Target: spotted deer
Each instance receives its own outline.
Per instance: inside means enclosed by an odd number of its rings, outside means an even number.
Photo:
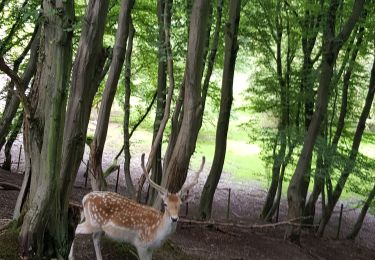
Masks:
[[[178,215],[181,204],[191,198],[185,193],[197,184],[199,175],[203,169],[205,161],[205,157],[202,158],[202,162],[199,169],[196,173],[192,182],[184,187],[177,193],[171,193],[151,180],[145,167],[144,160],[144,154],[142,154],[141,161],[141,165],[144,173],[151,186],[157,190],[164,203],[164,213],[146,205],[142,205],[125,197],[113,192],[99,191],[95,191],[88,194],[82,199],[83,209],[83,216],[85,221],[77,226],[75,234],[92,234],[92,236],[97,260],[102,260],[100,245],[102,233],[115,240],[132,244],[136,248],[138,255],[141,260],[145,260],[152,259],[153,250],[161,245],[169,235],[175,231],[179,215]],[[72,243],[69,259],[73,259],[73,245]]]

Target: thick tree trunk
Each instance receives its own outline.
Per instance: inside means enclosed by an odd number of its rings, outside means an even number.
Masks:
[[[107,0],[90,0],[85,13],[85,22],[83,25],[82,32],[74,64],[72,75],[72,80],[70,92],[70,97],[67,110],[67,116],[65,122],[63,146],[63,152],[61,172],[61,193],[64,194],[62,201],[65,210],[67,210],[69,193],[70,195],[83,154],[92,103],[100,83],[100,79],[106,58],[106,54],[102,46],[105,25],[109,1]]]
[[[332,214],[334,208],[337,202],[340,197],[343,190],[346,182],[355,165],[355,163],[362,137],[365,127],[366,119],[368,118],[374,98],[375,88],[375,57],[374,59],[370,79],[368,90],[364,106],[361,113],[354,136],[351,150],[347,161],[333,192],[332,197],[328,204],[326,208],[326,213],[324,217],[321,221],[317,232],[319,236],[323,235],[325,227],[329,220]]]
[[[108,78],[106,83],[100,108],[95,133],[90,148],[89,168],[92,175],[91,178],[91,185],[93,190],[100,190],[105,189],[105,180],[103,176],[102,161],[102,155],[107,134],[110,114],[110,112],[116,91],[118,82],[124,62],[126,49],[126,42],[128,37],[130,25],[130,15],[133,4],[133,0],[122,0],[120,10],[117,33],[116,34],[115,45],[113,49],[113,55],[110,69],[108,74]]]
[[[199,208],[199,217],[203,219],[209,219],[211,215],[213,198],[220,178],[225,159],[227,134],[229,125],[230,113],[233,100],[233,81],[238,45],[237,39],[240,16],[241,0],[230,0],[229,14],[230,20],[228,24],[228,28],[225,39],[225,51],[223,75],[222,79],[221,100],[220,109],[216,132],[215,154],[210,172],[202,193]]]
[[[194,2],[192,11],[190,27],[185,79],[184,108],[184,113],[181,128],[166,171],[161,184],[172,192],[176,192],[180,190],[186,179],[190,158],[195,149],[196,141],[200,127],[202,106],[201,101],[201,78],[203,66],[203,50],[205,41],[210,0],[198,0]]]
[[[128,43],[125,56],[125,89],[124,112],[125,110],[124,117],[124,153],[125,157],[124,166],[124,174],[127,192],[131,198],[135,199],[136,194],[134,185],[131,178],[130,169],[130,161],[131,157],[130,152],[130,135],[129,131],[130,111],[131,84],[131,58],[133,46],[133,40],[135,32],[134,26],[130,22],[130,29],[128,39]]]
[[[288,189],[288,219],[300,219],[296,222],[301,222],[301,219],[305,205],[305,197],[309,180],[309,176],[306,173],[311,162],[313,149],[323,118],[326,113],[329,99],[329,89],[333,73],[333,68],[339,51],[348,38],[356,23],[360,17],[364,6],[364,0],[356,0],[353,6],[352,14],[345,24],[341,32],[335,37],[335,32],[336,14],[339,4],[339,0],[331,0],[327,15],[327,23],[323,38],[323,56],[321,64],[321,72],[320,76],[316,109],[314,113],[306,135],[305,135],[303,147]],[[296,226],[289,226],[286,232],[286,237],[293,242],[299,243],[300,233],[300,227]]]
[[[375,184],[374,186],[366,200],[354,226],[350,233],[347,237],[347,239],[355,239],[359,232],[362,226],[364,219],[371,204],[375,196]]]
[[[70,72],[72,56],[72,29],[74,18],[74,8],[73,1],[60,1],[52,2],[45,0],[43,4],[44,16],[41,37],[42,37],[36,77],[30,93],[30,103],[24,103],[24,109],[31,114],[26,113],[24,132],[25,159],[30,162],[31,178],[28,206],[25,210],[20,236],[20,244],[21,255],[28,257],[42,258],[42,256],[62,258],[66,257],[68,253],[67,245],[62,239],[65,233],[65,227],[59,224],[60,206],[59,179],[61,158],[61,151],[63,128],[65,116],[66,94]]]

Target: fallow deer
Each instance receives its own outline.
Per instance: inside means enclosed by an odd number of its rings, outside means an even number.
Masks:
[[[100,240],[103,233],[109,237],[115,240],[132,244],[136,249],[141,260],[145,260],[152,259],[152,254],[154,249],[159,247],[167,237],[175,231],[177,222],[179,217],[178,215],[181,204],[190,198],[184,193],[197,184],[199,175],[203,169],[205,161],[205,157],[202,158],[202,162],[200,168],[196,173],[192,182],[184,187],[177,193],[171,193],[151,180],[147,172],[144,162],[144,154],[142,154],[141,161],[141,165],[144,173],[151,186],[157,190],[164,203],[164,213],[146,205],[142,205],[125,197],[113,192],[97,191],[88,194],[82,199],[83,208],[84,222],[78,225],[75,234],[92,234],[96,257],[98,260],[102,259],[100,247]],[[73,243],[71,249],[69,258],[73,260]]]

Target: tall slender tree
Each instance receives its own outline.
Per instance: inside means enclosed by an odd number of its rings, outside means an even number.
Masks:
[[[311,120],[309,127],[304,139],[304,144],[293,175],[288,188],[288,219],[296,220],[300,223],[305,204],[307,188],[309,183],[310,177],[307,170],[311,162],[313,149],[321,124],[326,113],[329,99],[329,91],[333,73],[333,68],[339,52],[343,45],[349,37],[356,23],[361,16],[365,0],[355,0],[352,11],[350,16],[345,23],[341,31],[336,36],[336,22],[337,12],[340,1],[336,0],[331,0],[326,15],[326,23],[323,38],[323,54],[320,69],[320,73],[318,93],[316,105],[316,109]],[[300,233],[300,227],[292,226],[287,228],[286,237],[291,241],[299,243]]]
[[[211,169],[207,180],[204,187],[200,201],[199,210],[199,217],[205,219],[210,218],[211,215],[213,198],[220,178],[224,163],[226,151],[226,144],[230,115],[233,99],[233,82],[238,46],[237,38],[240,18],[241,0],[231,0],[229,6],[229,20],[225,37],[225,49],[224,66],[222,80],[221,96],[220,109],[216,132],[215,153]]]
[[[100,107],[97,124],[94,136],[90,146],[90,151],[89,166],[91,175],[91,185],[93,190],[101,190],[105,188],[105,181],[103,176],[102,161],[102,156],[107,133],[111,108],[117,88],[118,82],[124,62],[126,49],[126,42],[128,37],[130,25],[130,16],[134,1],[132,0],[122,0],[120,10],[118,21],[118,28],[116,33],[115,46],[114,44],[111,66],[109,70],[104,92]]]

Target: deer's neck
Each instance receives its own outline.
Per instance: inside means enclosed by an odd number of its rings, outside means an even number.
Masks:
[[[158,238],[162,241],[166,239],[169,235],[175,232],[177,224],[177,222],[173,222],[168,212],[166,211],[165,211],[162,217],[161,225],[159,227],[158,234]]]

